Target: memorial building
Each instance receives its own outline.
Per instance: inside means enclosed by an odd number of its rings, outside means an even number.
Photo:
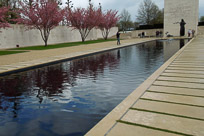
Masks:
[[[164,0],[164,36],[165,36],[167,32],[169,35],[176,36],[180,36],[183,31],[185,37],[188,33],[188,29],[195,30],[195,34],[197,33],[197,29],[199,20],[199,0]],[[181,25],[183,26],[184,30],[185,31],[181,30]],[[182,21],[181,22],[182,18],[185,23],[181,23]]]

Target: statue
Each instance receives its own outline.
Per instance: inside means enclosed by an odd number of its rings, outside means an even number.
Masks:
[[[181,18],[180,27],[180,36],[184,36],[185,34],[185,24],[186,24],[184,20],[182,19]]]

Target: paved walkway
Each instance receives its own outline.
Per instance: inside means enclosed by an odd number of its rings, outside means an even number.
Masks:
[[[11,73],[16,71],[20,71],[24,69],[28,69],[37,66],[51,63],[76,57],[91,54],[89,53],[94,53],[103,51],[113,49],[124,47],[130,45],[148,41],[156,39],[154,38],[145,38],[143,39],[137,39],[121,40],[122,44],[119,46],[116,45],[116,41],[106,42],[93,44],[76,46],[63,48],[54,49],[46,50],[41,50],[31,51],[23,53],[0,56],[0,75],[4,75],[6,73]]]
[[[192,41],[182,49],[178,52],[149,78],[129,96],[110,113],[101,121],[90,131],[85,135],[90,136],[100,136],[104,135],[111,136],[169,136],[183,135],[188,136],[194,135],[199,136],[204,136],[204,39],[198,37]]]

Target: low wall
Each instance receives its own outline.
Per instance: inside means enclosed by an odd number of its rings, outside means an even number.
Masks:
[[[204,35],[204,26],[198,26],[198,35]]]
[[[156,31],[162,31],[163,33],[163,29],[149,29],[145,30],[140,30],[132,31],[132,36],[130,37],[135,38],[140,37],[138,35],[142,33],[143,32],[145,32],[145,36],[156,36]]]
[[[20,45],[20,47],[28,46],[43,45],[44,45],[44,43],[41,37],[39,30],[35,29],[31,30],[26,30],[26,28],[22,25],[12,25],[12,28],[2,29],[0,31],[2,31],[0,34],[0,49],[10,48],[14,48],[17,46],[15,45]],[[73,28],[69,28],[65,26],[59,26],[52,30],[49,37],[48,44],[64,43],[68,42],[72,42],[81,41],[81,37],[79,32],[77,31],[79,30],[73,30]],[[95,40],[102,37],[101,31],[96,29],[93,29],[89,34],[86,40]],[[109,36],[110,37],[116,34],[119,28],[115,27],[111,29]]]
[[[165,36],[164,32],[163,31],[165,30],[161,29],[149,29],[145,30],[136,30],[131,32],[131,36],[132,38],[136,38],[140,36],[137,36],[143,32],[147,33],[146,34],[146,36],[156,36],[156,31],[162,31],[163,32],[163,36]],[[204,26],[198,26],[198,30],[197,34],[199,35],[203,35],[204,37]],[[187,29],[186,30],[187,32]]]

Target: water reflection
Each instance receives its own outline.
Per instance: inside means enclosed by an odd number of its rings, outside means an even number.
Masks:
[[[180,49],[189,41],[186,39],[182,39],[180,40],[165,40],[167,41],[163,43],[164,51],[164,60],[166,61],[172,56]]]
[[[177,40],[175,41],[154,41],[113,51],[62,63],[25,72],[3,77],[0,78],[0,135],[47,135],[51,136],[60,135],[83,135],[118,104],[140,84],[157,69],[158,69],[169,56],[169,52],[175,51],[179,47],[185,42]]]

